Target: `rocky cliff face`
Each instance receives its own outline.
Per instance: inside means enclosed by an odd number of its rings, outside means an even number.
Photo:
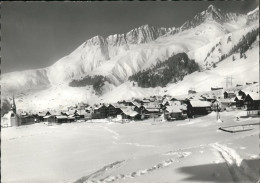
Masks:
[[[186,21],[179,29],[179,31],[182,31],[188,29],[193,28],[208,20],[211,21],[215,21],[222,24],[223,23],[231,21],[236,21],[239,15],[235,13],[233,13],[225,12],[216,7],[212,5],[210,5],[207,9],[196,15],[195,16],[193,19],[189,20]]]
[[[256,8],[256,9],[248,13],[247,16],[248,17],[247,20],[247,24],[251,24],[252,22],[256,22],[256,20],[259,24],[259,7]]]

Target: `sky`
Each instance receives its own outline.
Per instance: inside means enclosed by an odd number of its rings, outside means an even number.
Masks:
[[[216,6],[221,9],[241,13],[246,13],[256,8],[256,0],[249,0],[245,1],[181,1],[177,2],[169,1],[131,1],[103,2],[99,1],[93,2],[2,2],[1,9],[1,46],[2,50],[1,73],[48,67],[64,56],[69,54],[84,42],[94,36],[99,35],[106,37],[112,34],[125,33],[136,27],[147,24],[160,27],[176,27],[180,26],[187,20],[193,18],[195,14],[204,10],[211,4]]]

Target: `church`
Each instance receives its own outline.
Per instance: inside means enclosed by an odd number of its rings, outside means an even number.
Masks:
[[[16,106],[14,96],[13,97],[13,103],[9,112],[2,117],[1,124],[2,127],[6,127],[19,126],[19,121],[16,111]]]

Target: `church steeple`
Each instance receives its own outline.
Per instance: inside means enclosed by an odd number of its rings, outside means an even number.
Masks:
[[[14,95],[13,96],[13,103],[11,109],[16,115],[16,107]]]

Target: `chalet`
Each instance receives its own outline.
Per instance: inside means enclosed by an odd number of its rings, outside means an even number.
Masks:
[[[251,92],[252,93],[248,93],[244,100],[244,104],[247,110],[260,110],[260,104],[259,93],[255,93]]]
[[[153,102],[149,103],[146,103],[143,105],[144,109],[144,111],[146,118],[151,117],[157,117],[161,114],[162,110],[161,112],[161,107],[159,103],[157,102]]]
[[[207,115],[211,110],[211,103],[206,101],[194,100],[192,100],[188,102],[187,109],[187,114],[189,118],[194,116],[201,115]]]
[[[55,116],[53,115],[47,115],[43,117],[44,121],[44,122],[51,123],[55,123]]]
[[[135,106],[139,108],[141,107],[141,103],[135,102],[137,101],[132,101],[132,106]]]
[[[205,99],[203,97],[199,96],[191,96],[187,99],[190,100],[197,100],[204,101]]]
[[[68,117],[67,115],[68,122],[74,122],[76,119],[74,115],[69,115]]]
[[[144,98],[141,102],[141,104],[147,104],[151,102],[149,99]]]
[[[202,101],[205,101],[212,102],[216,100],[216,97],[212,95],[206,94],[204,95],[199,96],[204,100]]]
[[[220,103],[220,107],[221,111],[227,110],[226,109],[236,105],[236,103],[234,99],[236,98],[228,99],[230,98],[226,98],[224,99],[218,99],[219,103]]]
[[[44,121],[43,117],[46,115],[42,112],[38,112],[40,113],[37,113],[38,122],[43,122]]]
[[[165,118],[168,120],[176,120],[185,119],[185,116],[184,116],[182,111],[179,106],[167,106],[165,110]]]
[[[108,117],[112,117],[112,118],[117,116],[118,115],[122,113],[122,110],[119,108],[123,106],[116,103],[114,104],[110,104],[107,108],[107,115]]]
[[[241,90],[238,91],[238,96],[242,96],[245,97],[246,96],[245,92],[244,92]]]
[[[224,99],[231,98],[237,97],[236,96],[235,92],[231,91],[225,91],[224,94]]]
[[[55,116],[55,122],[58,123],[67,123],[68,121],[68,117],[64,115],[59,115]]]
[[[83,109],[81,109],[77,110],[77,117],[75,116],[77,120],[83,120],[90,117],[91,116],[90,112],[86,111],[84,107]]]
[[[169,100],[172,101],[180,101],[182,103],[187,103],[188,100],[190,100],[186,97],[173,97]]]
[[[107,107],[104,105],[98,105],[100,106],[96,106],[94,109],[94,112],[92,114],[92,118],[95,119],[102,119],[107,118]]]
[[[35,116],[27,114],[28,113],[22,113],[19,117],[19,124],[22,125],[27,124],[31,124],[35,122],[37,121],[35,120],[37,120]]]
[[[136,119],[140,119],[141,115],[140,117],[140,113],[139,115],[138,112],[134,111],[131,107],[123,107],[121,108],[120,108],[122,112],[121,115],[122,115],[122,119],[133,119],[131,120]]]
[[[243,107],[244,105],[244,103],[243,96],[238,96],[240,95],[236,96],[234,100],[236,103],[236,108],[238,108],[238,109]]]

